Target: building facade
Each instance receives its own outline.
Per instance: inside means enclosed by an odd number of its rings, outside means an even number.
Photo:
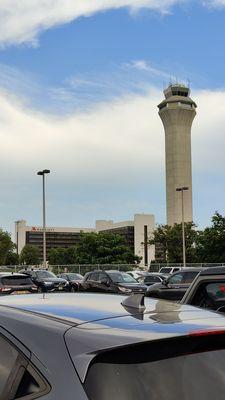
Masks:
[[[135,255],[142,257],[141,265],[149,265],[151,261],[155,259],[155,253],[154,246],[147,244],[155,227],[155,220],[153,215],[145,214],[135,214],[133,220],[114,223],[113,221],[101,220],[97,220],[95,228],[80,228],[58,227],[46,227],[46,245],[47,257],[50,249],[55,248],[67,248],[79,244],[81,233],[100,232],[109,232],[118,234],[124,238],[125,243]],[[42,227],[34,226],[27,226],[26,221],[25,220],[15,221],[15,241],[19,255],[26,244],[34,245],[39,248],[41,253],[43,252],[43,231]]]
[[[169,86],[164,92],[165,98],[158,106],[159,110],[159,114],[164,126],[165,134],[165,147],[166,169],[166,188],[167,210],[167,224],[172,226],[176,223],[182,223],[182,194],[184,202],[184,222],[193,222],[192,189],[192,177],[191,154],[191,131],[192,123],[196,114],[197,104],[189,97],[190,89],[184,85],[175,84]],[[175,189],[185,187],[189,189],[182,193]]]

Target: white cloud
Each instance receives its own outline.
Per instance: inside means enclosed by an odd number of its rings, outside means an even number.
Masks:
[[[3,45],[15,43],[18,44],[29,42],[33,45],[37,44],[38,34],[42,31],[64,23],[68,23],[82,16],[89,16],[97,12],[126,7],[132,11],[136,11],[143,7],[165,13],[175,4],[186,0],[71,0],[0,0],[0,43]]]
[[[153,76],[158,77],[164,78],[168,80],[176,80],[176,77],[158,68],[156,68],[149,62],[145,60],[135,60],[131,62],[124,64],[124,68],[125,67],[129,69],[134,69],[141,72],[146,72]]]
[[[207,6],[217,7],[221,7],[225,6],[225,0],[207,0],[203,1],[203,4]]]
[[[19,102],[1,91],[0,98],[0,130],[1,152],[0,165],[1,171],[0,184],[3,189],[1,199],[6,205],[0,204],[2,220],[11,218],[11,224],[16,218],[24,217],[35,223],[37,204],[37,179],[34,172],[41,168],[51,168],[51,193],[56,193],[51,202],[51,217],[54,225],[62,220],[62,224],[82,225],[82,217],[85,222],[88,214],[93,221],[95,217],[109,218],[109,208],[117,217],[118,211],[126,217],[135,211],[154,212],[158,221],[164,207],[164,136],[163,127],[157,113],[157,104],[162,98],[161,91],[153,88],[147,95],[132,95],[97,106],[91,111],[60,118],[54,117],[38,112],[31,111]],[[224,199],[225,160],[224,156],[225,140],[225,116],[224,111],[225,91],[199,91],[192,94],[198,105],[198,113],[193,125],[192,138],[193,155],[194,197],[198,199],[194,204],[196,219],[198,223],[204,206],[205,213],[202,217],[201,224],[217,209],[224,213]],[[74,218],[70,215],[73,209]],[[62,198],[61,204],[57,198]],[[213,194],[213,201],[209,202]]]

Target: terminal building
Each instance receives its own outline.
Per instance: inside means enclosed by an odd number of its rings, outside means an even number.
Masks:
[[[118,234],[123,237],[126,245],[132,250],[134,254],[142,258],[141,265],[149,265],[151,261],[155,259],[155,249],[153,245],[149,245],[148,242],[155,228],[155,220],[154,215],[146,214],[135,214],[133,220],[118,222],[114,222],[111,220],[97,220],[94,228],[57,227],[46,227],[46,243],[47,257],[50,249],[55,248],[67,248],[75,245],[79,243],[81,233],[100,232],[108,232]],[[15,242],[17,247],[18,255],[26,244],[35,245],[43,252],[43,228],[39,226],[28,226],[25,220],[15,221]]]

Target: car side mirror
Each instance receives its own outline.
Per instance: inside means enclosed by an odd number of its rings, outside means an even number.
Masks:
[[[165,286],[168,286],[168,282],[169,284],[168,279],[164,279],[166,280],[163,280],[162,284]]]

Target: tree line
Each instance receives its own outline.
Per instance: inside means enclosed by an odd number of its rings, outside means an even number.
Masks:
[[[140,257],[134,255],[132,250],[126,244],[124,238],[117,234],[100,232],[102,233],[82,233],[78,244],[68,248],[55,248],[50,250],[48,254],[49,264],[54,265],[85,264],[137,264],[141,261]],[[186,258],[188,263],[218,263],[225,262],[225,217],[217,212],[212,216],[211,222],[211,226],[202,230],[198,229],[194,223],[185,223],[186,253]],[[176,224],[172,227],[167,225],[158,225],[153,234],[151,240],[149,240],[149,245],[154,244],[161,255],[160,262],[182,263],[182,224]],[[42,261],[42,255],[38,247],[30,245],[25,245],[19,257],[16,251],[16,245],[12,242],[10,234],[0,229],[0,265],[14,265],[18,264],[37,265]]]
[[[197,229],[196,225],[192,223],[185,223],[186,254],[186,261],[189,263],[225,263],[225,216],[223,216],[217,212],[212,217],[211,222],[211,226],[201,230]],[[172,227],[167,225],[159,225],[155,230],[152,238],[149,242],[149,244],[155,244],[156,248],[159,248],[161,257],[160,261],[163,262],[176,263],[180,263],[183,261],[182,248],[182,224],[176,224]]]

